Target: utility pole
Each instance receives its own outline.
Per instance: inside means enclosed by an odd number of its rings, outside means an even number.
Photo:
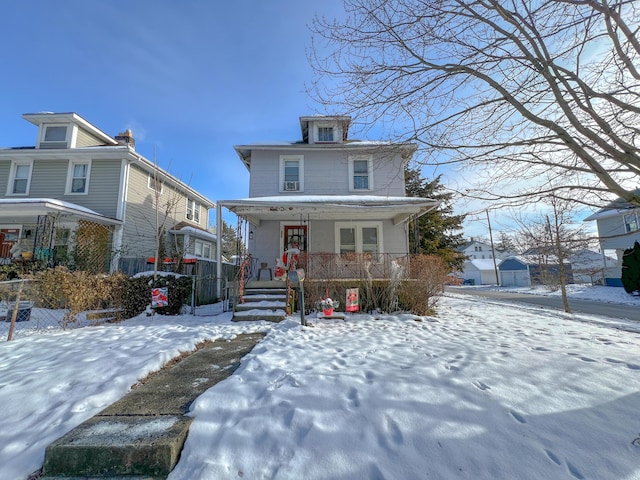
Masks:
[[[497,286],[500,286],[500,284],[497,265],[496,260],[494,244],[493,240],[492,233],[491,225],[489,216],[488,209],[485,210],[486,213],[489,230],[490,241],[493,261],[495,274],[496,278],[496,282]]]

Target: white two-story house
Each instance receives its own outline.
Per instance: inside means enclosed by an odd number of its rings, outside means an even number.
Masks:
[[[124,261],[155,256],[157,238],[160,238],[164,255],[180,254],[204,258],[214,258],[215,235],[206,231],[209,210],[215,206],[213,202],[135,151],[135,143],[130,131],[111,137],[75,113],[45,113],[24,114],[23,118],[37,127],[35,146],[0,149],[0,263],[10,263],[16,260],[11,252],[16,242],[32,258],[53,265],[74,261],[76,267],[85,267],[99,271],[114,271]],[[93,265],[86,264],[91,258]]]
[[[422,215],[438,204],[433,199],[406,197],[404,174],[405,168],[417,149],[415,144],[350,140],[348,135],[351,118],[347,116],[300,116],[301,141],[239,145],[233,147],[250,174],[249,197],[244,199],[219,201],[218,212],[223,206],[249,222],[248,249],[254,258],[272,268],[288,249],[300,249],[298,266],[306,269],[309,276],[357,278],[365,274],[362,269],[365,263],[373,276],[389,278],[391,261],[409,254],[407,225],[409,221]]]

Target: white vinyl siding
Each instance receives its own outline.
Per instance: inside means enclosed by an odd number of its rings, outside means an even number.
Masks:
[[[33,165],[33,161],[14,161],[11,166],[11,170],[9,182],[8,181],[7,195],[27,195],[29,194]]]
[[[349,156],[349,167],[350,191],[369,191],[373,190],[373,174],[372,157],[368,155]]]
[[[300,192],[304,191],[304,157],[300,155],[280,155],[280,172],[279,176],[280,180],[280,192]]]
[[[91,161],[71,161],[69,164],[68,176],[66,190],[65,194],[88,194],[89,188],[89,182]]]

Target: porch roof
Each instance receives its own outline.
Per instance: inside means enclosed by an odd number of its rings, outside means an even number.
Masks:
[[[59,214],[70,220],[86,220],[107,225],[121,225],[123,221],[105,216],[85,207],[72,203],[50,198],[6,198],[0,200],[0,223],[5,223],[5,219],[11,218],[13,224],[21,220],[26,221],[30,221],[32,217],[47,214]]]
[[[291,195],[287,196],[273,196],[219,201],[219,204],[241,217],[245,218],[255,225],[259,225],[262,220],[282,220],[302,216],[311,220],[345,220],[352,219],[363,220],[392,220],[396,225],[420,216],[438,206],[439,202],[433,199],[414,197],[395,197],[368,195]]]

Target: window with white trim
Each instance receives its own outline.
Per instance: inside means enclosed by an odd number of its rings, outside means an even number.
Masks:
[[[200,207],[201,207],[200,203],[194,200],[187,198],[186,218],[196,223],[200,223]]]
[[[195,240],[194,250],[194,254],[198,257],[210,259],[211,257],[211,249],[212,245],[208,242],[204,242],[200,240]]]
[[[90,161],[82,161],[80,162],[70,162],[69,167],[67,181],[66,194],[87,194],[88,192],[90,171]]]
[[[335,248],[336,253],[343,255],[367,253],[374,255],[383,253],[382,242],[382,222],[336,222],[335,227],[335,237],[336,241]]]
[[[33,165],[33,161],[12,161],[10,176],[7,191],[7,195],[26,195],[29,193],[32,169]]]
[[[625,232],[628,233],[635,231],[639,229],[637,216],[635,212],[633,213],[624,215],[624,218]]]
[[[373,178],[372,157],[368,155],[349,156],[349,174],[350,182],[349,191],[369,191],[373,189]]]
[[[302,192],[304,188],[303,178],[304,180],[304,157],[297,155],[282,155],[280,158],[280,192]]]
[[[317,131],[318,131],[317,143],[318,142],[334,142],[334,128],[332,127],[318,127]]]
[[[68,125],[44,125],[42,129],[42,135],[39,148],[68,148],[69,141],[68,136],[70,129]]]
[[[163,184],[158,178],[151,174],[149,174],[148,177],[148,187],[158,193],[162,194],[163,192]]]

